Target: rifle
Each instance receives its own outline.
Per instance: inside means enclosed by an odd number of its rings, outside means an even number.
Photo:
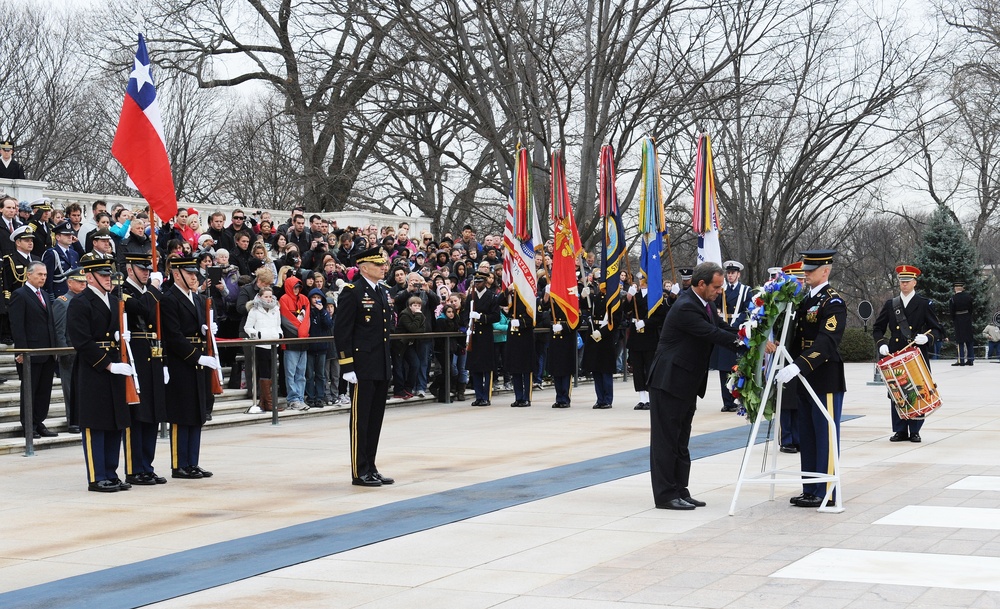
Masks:
[[[206,355],[210,357],[216,357],[217,347],[212,329],[214,318],[214,313],[212,307],[212,297],[206,297],[206,309],[205,313],[206,325]],[[222,373],[221,367],[211,373],[211,391],[213,395],[220,395],[223,393],[222,382]]]
[[[140,403],[139,390],[139,382],[129,342],[125,337],[128,331],[127,316],[125,312],[125,303],[122,297],[122,292],[121,285],[119,285],[119,299],[118,304],[119,326],[119,334],[121,345],[120,351],[121,357],[121,362],[132,366],[132,374],[126,378],[126,402],[129,404],[136,404]]]
[[[470,306],[470,316],[466,334],[467,334],[467,343],[466,348],[467,352],[472,351],[472,345],[473,325],[475,321],[472,317],[471,314],[474,310],[474,301],[470,296],[469,302]]]

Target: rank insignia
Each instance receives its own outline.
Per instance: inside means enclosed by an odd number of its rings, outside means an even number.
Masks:
[[[825,329],[831,332],[835,331],[837,327],[837,321],[835,316],[831,316],[825,323]]]

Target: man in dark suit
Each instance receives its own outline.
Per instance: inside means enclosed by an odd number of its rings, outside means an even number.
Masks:
[[[834,474],[833,447],[835,443],[839,454],[840,423],[844,393],[846,389],[843,362],[838,349],[846,326],[846,302],[828,283],[836,250],[811,250],[802,252],[802,269],[809,291],[798,307],[794,326],[787,344],[788,353],[795,361],[779,370],[774,379],[779,383],[787,383],[798,377],[807,381],[834,422],[835,428],[832,434],[827,419],[820,411],[804,384],[800,382],[797,390],[799,402],[798,416],[801,471]],[[819,508],[827,492],[829,483],[803,483],[803,493],[791,499],[791,504],[798,507]],[[773,346],[769,343],[768,351],[773,352]]]
[[[9,308],[10,320],[15,348],[30,349],[53,348],[56,344],[56,335],[49,297],[43,289],[47,274],[45,265],[39,261],[32,261],[25,266],[25,284],[12,293]],[[58,436],[44,425],[49,409],[56,359],[50,355],[31,355],[31,378],[23,378],[23,355],[16,355],[18,376],[21,380],[21,425],[25,428],[25,399],[29,391],[32,399],[32,422],[34,438]]]
[[[132,365],[122,362],[118,299],[112,292],[113,261],[86,254],[81,263],[81,270],[86,273],[88,288],[69,301],[67,316],[67,325],[70,342],[77,352],[74,364],[73,388],[82,434],[89,491],[106,493],[130,490],[131,484],[121,480],[117,472],[121,451],[123,434],[131,424],[126,397],[126,379],[133,374]]]
[[[936,317],[933,301],[915,293],[916,280],[922,272],[913,265],[902,265],[895,268],[900,287],[900,294],[886,301],[873,326],[873,333],[880,355],[884,357],[901,350],[911,342],[915,343],[921,351],[926,365],[930,368],[929,350],[934,341],[944,336],[943,329]],[[894,434],[890,438],[891,442],[909,441],[917,443],[921,442],[920,432],[924,419],[901,420],[893,403],[890,399],[891,422]],[[929,337],[924,333],[929,331],[933,334]]]
[[[651,401],[650,415],[651,421],[650,469],[655,506],[662,509],[691,510],[706,504],[691,497],[688,487],[691,463],[688,447],[697,398],[704,397],[707,385],[709,361],[713,345],[737,349],[736,333],[718,316],[713,303],[723,288],[723,269],[715,263],[706,262],[698,265],[692,272],[690,289],[681,292],[667,314],[650,370],[648,381]]]
[[[352,283],[344,285],[339,297],[334,326],[334,333],[342,378],[353,385],[349,423],[351,448],[352,485],[376,487],[395,483],[393,479],[378,472],[375,460],[383,421],[391,372],[389,336],[395,322],[393,306],[383,280],[388,267],[387,261],[378,247],[360,253],[357,258],[361,276]]]

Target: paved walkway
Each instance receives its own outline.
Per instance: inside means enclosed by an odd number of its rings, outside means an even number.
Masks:
[[[10,454],[0,458],[0,607],[272,607],[640,609],[646,607],[992,607],[1000,605],[1000,397],[994,388],[995,364],[982,363],[971,368],[934,367],[946,405],[925,425],[922,444],[890,444],[885,389],[869,385],[871,366],[850,365],[845,413],[858,416],[842,425],[845,513],[821,514],[787,505],[797,487],[778,487],[772,503],[767,487],[744,487],[735,517],[727,515],[748,429],[739,417],[719,412],[720,400],[713,390],[696,415],[692,491],[710,506],[686,513],[653,509],[647,471],[648,413],[632,410],[636,398],[629,385],[617,383],[614,410],[592,410],[593,388],[579,387],[571,410],[551,410],[551,390],[536,396],[532,409],[511,409],[503,395],[490,407],[427,405],[389,410],[383,434],[379,468],[399,481],[391,487],[368,489],[350,486],[345,416],[329,416],[268,425],[213,430],[205,435],[202,462],[216,477],[106,495],[86,492],[82,456],[77,448],[41,451],[32,459]],[[797,470],[797,457],[781,454],[779,464]],[[164,443],[156,465],[169,472]]]

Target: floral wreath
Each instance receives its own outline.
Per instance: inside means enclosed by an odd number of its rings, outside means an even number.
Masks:
[[[766,420],[771,420],[775,409],[777,391],[770,393],[766,404],[761,404],[765,379],[764,375],[771,358],[765,355],[765,345],[773,335],[780,333],[780,327],[776,327],[788,305],[797,306],[805,296],[805,290],[795,277],[780,272],[776,277],[757,289],[751,299],[751,304],[747,312],[747,320],[740,325],[738,337],[743,346],[748,349],[739,359],[729,377],[727,386],[739,407],[738,414],[746,417],[749,423],[754,423],[761,409]]]

